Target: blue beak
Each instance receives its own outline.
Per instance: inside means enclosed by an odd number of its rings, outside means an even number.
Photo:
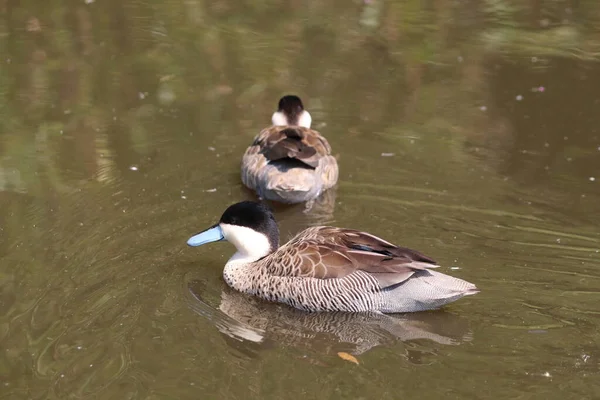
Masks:
[[[193,247],[200,246],[204,244],[224,240],[224,237],[221,229],[218,224],[210,228],[191,237],[187,242],[188,245]]]

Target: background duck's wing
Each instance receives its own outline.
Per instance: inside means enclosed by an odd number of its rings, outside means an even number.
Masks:
[[[324,189],[330,188],[334,186],[338,180],[339,172],[337,161],[335,157],[331,155],[323,157],[319,161],[319,169],[316,171],[321,173],[320,174],[323,184]]]
[[[327,227],[314,227],[309,229],[278,250],[273,256],[273,265],[277,264],[282,267],[280,273],[290,276],[309,277],[324,279],[339,279],[359,271],[368,273],[377,279],[381,288],[398,284],[411,277],[415,272],[437,267],[433,260],[413,250],[396,246],[373,235],[355,230]]]
[[[252,145],[260,147],[260,153],[264,155],[267,160],[274,161],[286,158],[295,159],[313,168],[317,168],[319,164],[320,159],[330,154],[331,149],[327,141],[316,131],[302,127],[285,127],[273,126],[262,131]]]

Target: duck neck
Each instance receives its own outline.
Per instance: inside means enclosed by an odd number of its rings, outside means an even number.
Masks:
[[[225,239],[231,243],[236,247],[237,251],[229,260],[225,266],[223,273],[224,278],[227,283],[235,289],[244,292],[251,290],[252,278],[261,273],[259,260],[275,251],[278,246],[278,233],[277,228],[271,229],[269,234],[265,234],[246,227],[221,223],[220,226]]]
[[[258,260],[267,254],[250,254],[242,251],[238,251],[228,260],[227,265],[231,264],[242,265],[250,264]]]
[[[226,264],[223,271],[223,277],[227,284],[238,291],[247,292],[251,291],[252,277],[253,273],[258,273],[257,268],[259,267],[255,263],[258,259],[254,256],[238,251],[232,256]]]

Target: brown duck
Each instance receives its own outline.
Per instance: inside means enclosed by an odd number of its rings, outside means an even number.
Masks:
[[[312,119],[309,113],[305,110],[299,96],[287,95],[280,99],[277,110],[272,117],[272,126],[262,130],[243,155],[241,177],[244,185],[253,190],[262,198],[285,203],[299,203],[315,199],[324,191],[334,186],[338,178],[338,167],[336,159],[331,154],[331,147],[325,138],[318,132],[310,128]]]
[[[236,246],[237,251],[225,265],[223,276],[228,285],[239,291],[257,296],[270,301],[281,302],[302,310],[311,311],[333,311],[399,313],[420,311],[438,308],[465,296],[477,293],[476,285],[432,270],[438,267],[434,260],[411,249],[400,247],[368,233],[350,229],[323,226],[308,228],[280,248],[278,226],[272,213],[264,204],[246,201],[232,205],[223,214],[218,224],[190,238],[187,243],[191,246],[199,246],[213,241],[227,240]]]

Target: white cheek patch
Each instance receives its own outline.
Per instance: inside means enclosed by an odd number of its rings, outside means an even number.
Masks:
[[[310,113],[307,111],[303,111],[298,120],[298,125],[306,128],[310,128],[311,127],[312,119]]]
[[[290,125],[290,124],[286,116],[283,112],[277,111],[272,116],[272,124],[275,126],[286,126]],[[301,114],[298,119],[298,126],[309,128],[311,127],[312,120],[311,116],[309,112],[304,110]]]
[[[272,116],[272,121],[273,125],[278,126],[287,126],[288,124],[287,118],[282,112],[276,111]]]
[[[237,259],[242,259],[250,261],[255,261],[267,255],[271,252],[271,245],[267,236],[252,229],[247,227],[240,226],[221,223],[220,225],[224,238],[235,246],[238,251],[234,257]]]

